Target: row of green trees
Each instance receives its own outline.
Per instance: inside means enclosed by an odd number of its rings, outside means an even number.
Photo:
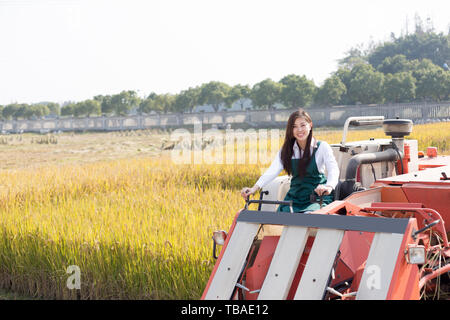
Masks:
[[[417,25],[415,33],[397,38],[391,34],[391,41],[365,50],[352,48],[343,59],[339,60],[338,70],[332,73],[320,87],[304,75],[289,74],[277,82],[270,79],[263,80],[253,86],[239,84],[234,86],[218,81],[212,81],[193,88],[186,89],[177,94],[158,94],[153,92],[145,98],[140,98],[135,91],[126,91],[113,95],[98,95],[90,99],[76,103],[69,103],[60,108],[58,104],[53,103],[32,105],[22,104],[11,104],[0,108],[0,115],[3,119],[20,118],[38,118],[49,114],[78,117],[96,115],[127,115],[133,109],[139,113],[192,112],[197,105],[211,105],[217,112],[221,106],[229,107],[235,102],[246,98],[251,99],[254,108],[271,109],[278,103],[287,108],[361,104],[395,103],[419,101],[441,101],[450,99],[450,70],[446,63],[450,64],[450,34],[437,34],[432,31],[424,31]]]
[[[24,104],[20,104],[16,103],[3,106],[0,105],[0,119],[37,119],[50,114],[60,115],[60,105],[56,103],[50,102],[52,103],[32,104],[34,105]]]

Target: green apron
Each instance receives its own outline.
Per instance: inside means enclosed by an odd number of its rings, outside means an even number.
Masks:
[[[310,200],[310,196],[314,191],[315,188],[320,184],[326,184],[327,180],[325,175],[319,172],[317,166],[315,159],[315,154],[320,144],[318,140],[317,145],[314,149],[304,177],[299,177],[298,166],[299,159],[292,159],[292,175],[290,188],[283,201],[293,201],[293,208],[294,212],[308,211],[312,211],[320,209],[320,204],[316,202],[311,204]],[[323,196],[322,206],[323,206],[332,202],[334,198],[334,191],[329,195]],[[280,205],[277,211],[286,212],[290,212],[290,207],[285,205]],[[319,196],[315,194],[318,200]]]

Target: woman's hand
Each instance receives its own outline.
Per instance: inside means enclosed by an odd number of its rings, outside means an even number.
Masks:
[[[241,190],[241,196],[245,199],[246,199],[251,195],[252,195],[258,191],[259,189],[259,187],[255,185],[251,188],[246,187]]]
[[[320,196],[324,195],[328,195],[331,194],[332,190],[333,190],[332,187],[324,185],[318,185],[314,191]]]

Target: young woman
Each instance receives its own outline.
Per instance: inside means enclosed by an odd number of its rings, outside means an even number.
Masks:
[[[292,200],[294,212],[307,211],[313,211],[320,208],[319,203],[311,203],[310,196],[314,191],[317,196],[323,196],[323,205],[333,202],[334,191],[339,179],[339,169],[331,148],[327,142],[316,140],[313,136],[313,125],[312,120],[308,113],[301,109],[290,115],[287,123],[285,140],[283,145],[277,156],[267,170],[258,180],[255,185],[251,188],[246,187],[241,190],[241,195],[245,198],[253,194],[277,177],[283,169],[292,176],[290,188],[284,200],[287,201]],[[289,206],[284,206],[280,205],[278,211],[290,212]]]

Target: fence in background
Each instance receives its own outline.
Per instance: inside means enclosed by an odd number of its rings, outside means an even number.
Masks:
[[[223,128],[227,126],[235,127],[248,126],[257,128],[264,127],[284,127],[289,116],[295,109],[278,109],[276,110],[256,110],[195,113],[183,113],[138,115],[119,117],[58,118],[54,119],[0,121],[0,133],[13,133],[32,132],[43,133],[63,131],[110,131],[154,129],[162,129],[194,126],[197,122],[205,126]],[[419,103],[379,105],[338,106],[326,108],[313,108],[307,109],[316,126],[333,126],[338,127],[342,126],[347,118],[353,116],[383,116],[387,118],[403,118],[410,119],[417,123],[436,121],[450,121],[450,102],[442,103]]]

